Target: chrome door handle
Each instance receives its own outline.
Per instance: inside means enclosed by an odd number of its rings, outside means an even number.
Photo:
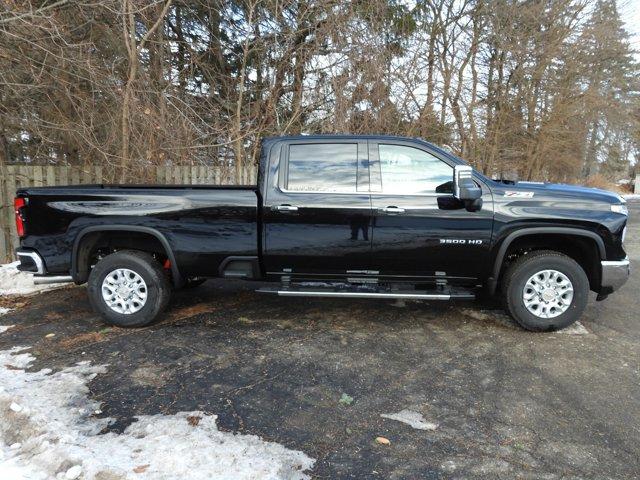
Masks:
[[[405,212],[405,209],[403,208],[398,207],[394,206],[389,206],[384,208],[380,208],[379,211],[390,214],[401,214]]]
[[[284,212],[293,212],[298,211],[298,207],[297,206],[287,205],[276,205],[278,206],[273,206],[272,209],[277,211]]]

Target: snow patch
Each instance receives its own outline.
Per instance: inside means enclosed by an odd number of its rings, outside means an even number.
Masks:
[[[48,290],[59,288],[68,284],[54,284],[34,285],[32,275],[28,273],[18,271],[17,268],[19,261],[7,264],[0,264],[0,295],[27,295]]]
[[[563,329],[558,332],[559,333],[570,335],[586,335],[591,334],[581,322],[576,322],[571,325]]]
[[[0,316],[4,315],[10,312],[11,310],[11,309],[4,307],[0,307]]]
[[[510,328],[514,328],[514,325],[510,317],[509,317],[504,313],[498,311],[492,310],[481,310],[469,308],[465,308],[461,310],[462,314],[466,316],[482,322],[491,321],[502,326]]]
[[[6,332],[8,329],[13,327],[15,325],[0,325],[0,334]]]
[[[218,431],[215,416],[196,411],[167,415],[141,416],[120,435],[113,433],[99,434],[112,420],[93,416],[100,406],[98,402],[89,399],[87,383],[98,375],[106,371],[106,367],[83,362],[55,373],[46,368],[38,372],[25,372],[35,358],[23,348],[17,347],[0,352],[0,477],[15,480],[75,479],[94,480],[100,479],[119,480],[133,479],[148,480],[187,478],[191,480],[238,479],[309,479],[304,472],[313,467],[314,461],[302,452],[290,450],[279,444],[265,441],[258,436],[236,434]]]
[[[438,424],[430,422],[427,422],[421,414],[417,412],[405,409],[397,413],[391,414],[381,414],[381,417],[401,422],[410,425],[412,428],[422,430],[435,430],[438,428]]]
[[[487,321],[491,319],[491,316],[486,313],[482,311],[467,308],[460,310],[462,314],[477,320],[482,321]]]

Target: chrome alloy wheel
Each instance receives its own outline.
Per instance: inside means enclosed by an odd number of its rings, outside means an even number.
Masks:
[[[104,279],[102,285],[102,297],[108,307],[115,312],[122,314],[134,314],[143,308],[147,299],[147,287],[145,282],[141,276],[132,270],[122,268],[111,271]]]
[[[572,302],[574,292],[572,283],[566,275],[556,270],[543,270],[536,273],[529,278],[526,283],[523,290],[523,302],[528,311],[539,318],[554,318],[564,313],[568,309]]]

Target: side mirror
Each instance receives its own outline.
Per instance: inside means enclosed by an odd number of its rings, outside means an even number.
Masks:
[[[480,209],[482,205],[482,190],[473,180],[473,171],[472,167],[465,165],[455,165],[453,175],[454,197],[463,202],[467,211],[476,211]]]

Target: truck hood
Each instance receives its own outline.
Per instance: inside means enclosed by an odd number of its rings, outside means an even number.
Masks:
[[[504,191],[504,197],[511,196],[515,198],[534,198],[538,195],[551,196],[561,198],[581,199],[596,202],[615,204],[625,203],[625,200],[615,192],[594,188],[574,185],[531,182],[521,181],[511,185],[505,184],[500,184],[500,190]]]

